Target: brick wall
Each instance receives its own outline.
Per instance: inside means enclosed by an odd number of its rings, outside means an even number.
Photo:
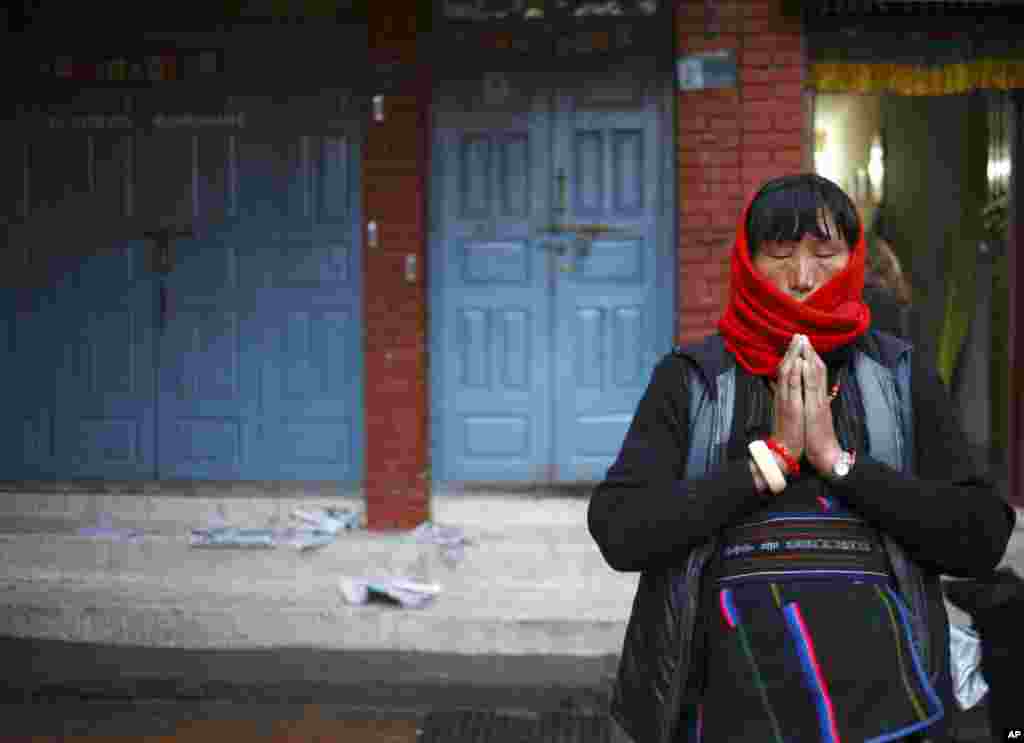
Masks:
[[[421,22],[414,2],[394,0],[370,5],[369,20],[371,66],[391,66],[397,81],[384,95],[384,121],[368,121],[363,165],[364,219],[378,222],[378,246],[373,249],[365,239],[364,316],[366,455],[365,487],[368,525],[371,529],[411,528],[429,517],[427,341],[426,334],[426,216],[429,143],[428,121],[430,82],[422,70],[417,71],[417,25]],[[406,257],[415,256],[418,276],[411,282],[405,280]]]
[[[724,49],[734,50],[738,67],[737,87],[682,92],[678,93],[679,247],[680,251],[678,341],[686,344],[713,332],[728,298],[729,253],[741,211],[760,184],[771,177],[811,169],[806,133],[808,120],[804,89],[806,55],[800,17],[784,17],[780,0],[679,0],[676,11],[679,55]]]
[[[767,178],[808,168],[810,152],[805,148],[804,47],[800,18],[784,18],[778,0],[680,0],[676,14],[679,54],[728,48],[735,50],[740,71],[737,88],[679,93],[678,126],[680,298],[677,339],[685,344],[712,332],[727,299],[729,250],[739,214],[751,192]],[[429,459],[426,312],[426,180],[429,170],[429,80],[422,71],[385,96],[385,121],[368,123],[364,164],[364,217],[379,224],[379,247],[366,247],[365,271],[366,489],[368,525],[372,529],[409,528],[429,517]],[[371,5],[369,24],[372,64],[413,68],[418,60],[417,25],[423,23],[412,0]],[[412,284],[404,280],[404,263],[407,255],[416,255],[420,274]]]

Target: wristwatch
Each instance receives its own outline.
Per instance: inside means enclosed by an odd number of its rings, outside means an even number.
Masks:
[[[854,455],[849,451],[841,450],[839,455],[832,467],[827,478],[828,480],[833,481],[844,478],[849,472],[853,465],[854,461]]]

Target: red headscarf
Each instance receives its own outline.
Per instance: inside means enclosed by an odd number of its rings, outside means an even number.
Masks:
[[[740,365],[750,373],[775,378],[779,364],[794,334],[806,334],[817,353],[824,354],[849,343],[864,333],[870,325],[870,311],[862,299],[865,270],[866,246],[862,224],[846,267],[801,303],[778,289],[754,267],[748,247],[746,225],[752,199],[741,216],[731,257],[730,299],[725,312],[718,325],[726,346]]]

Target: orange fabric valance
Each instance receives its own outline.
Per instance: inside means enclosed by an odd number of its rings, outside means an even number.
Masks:
[[[986,58],[967,62],[938,65],[919,65],[884,62],[874,63],[821,61],[810,64],[808,78],[810,86],[820,93],[891,93],[910,96],[934,96],[966,93],[978,89],[1006,90],[1024,87],[1024,60]]]

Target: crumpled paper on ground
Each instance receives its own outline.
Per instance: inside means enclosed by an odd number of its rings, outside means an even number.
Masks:
[[[110,513],[100,513],[97,518],[97,526],[79,528],[76,533],[80,536],[84,536],[96,539],[105,539],[122,542],[137,543],[143,540],[143,532],[135,529],[117,528],[113,526],[113,519]]]
[[[466,537],[460,528],[440,525],[429,521],[425,521],[412,530],[411,535],[417,542],[435,544],[439,546],[442,559],[451,566],[459,562],[465,557],[465,546],[473,543]]]
[[[191,530],[190,546],[204,548],[252,548],[273,549],[282,544],[294,547],[300,551],[307,551],[320,548],[332,543],[340,531],[358,528],[361,524],[361,514],[343,509],[326,508],[312,511],[298,509],[293,512],[293,517],[311,526],[306,528],[289,527],[285,528],[244,528],[230,525],[218,524]]]
[[[376,598],[398,604],[404,608],[423,608],[441,593],[441,586],[431,580],[430,551],[418,545],[437,545],[442,560],[450,568],[463,559],[465,546],[472,543],[459,528],[444,526],[427,521],[401,536],[392,555],[393,575],[381,577],[374,576],[342,577],[339,587],[346,601],[351,604],[362,605]]]
[[[400,577],[353,578],[348,577],[340,580],[339,587],[344,598],[349,603],[355,605],[363,605],[375,598],[379,598],[400,604],[403,608],[422,608],[431,602],[441,591],[441,587],[435,583],[428,583]]]

